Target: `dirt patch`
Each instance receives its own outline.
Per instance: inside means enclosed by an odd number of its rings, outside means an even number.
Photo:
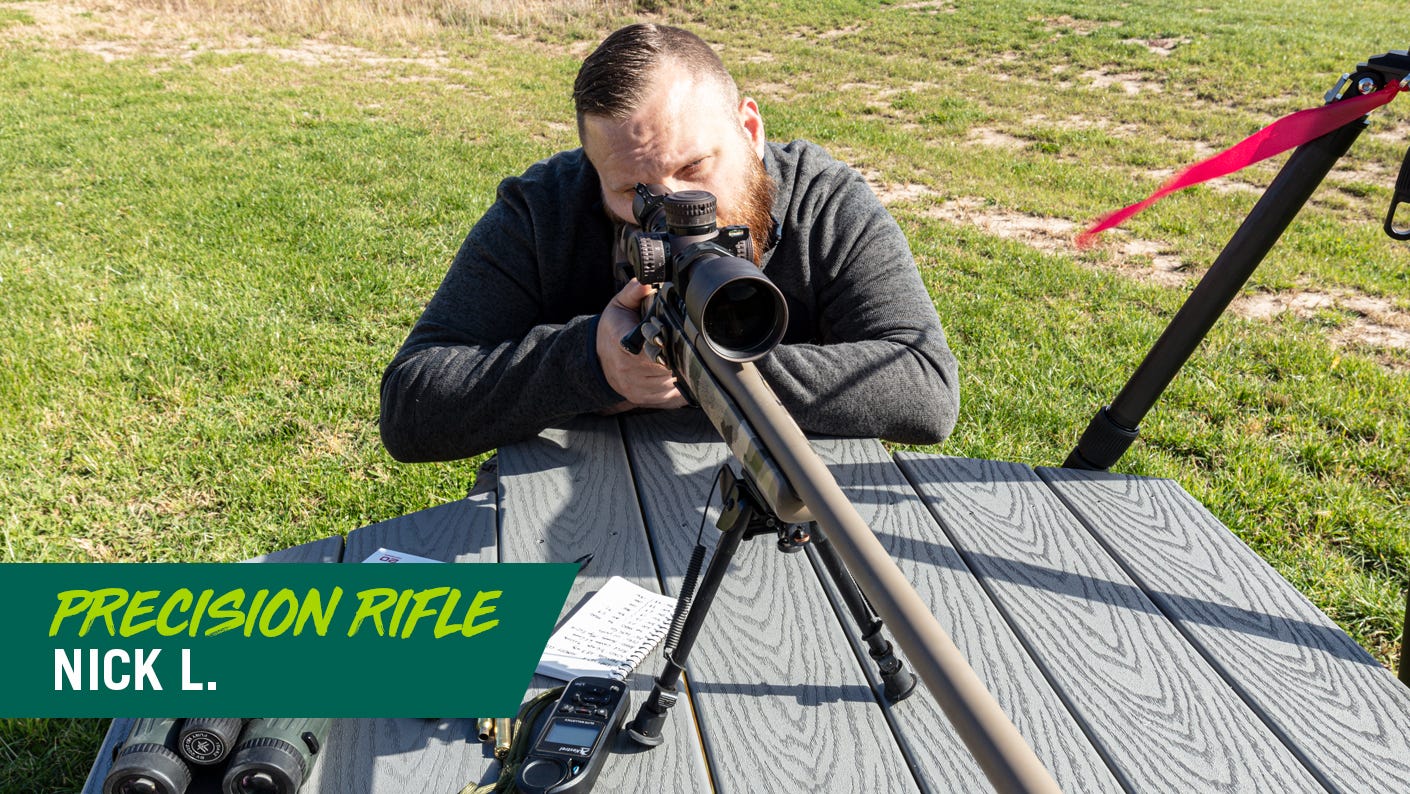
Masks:
[[[764,99],[775,101],[782,101],[790,99],[796,95],[795,89],[790,85],[774,82],[763,82],[750,85],[746,93],[755,95]]]
[[[1390,188],[1394,186],[1396,177],[1386,165],[1380,162],[1372,160],[1359,163],[1349,163],[1345,159],[1329,172],[1328,179],[1342,182],[1381,185]]]
[[[837,89],[842,92],[858,92],[870,99],[875,100],[894,95],[899,89],[872,83],[862,82],[850,82],[837,85]]]
[[[857,167],[858,171],[884,205],[888,206],[935,194],[934,190],[928,186],[915,183],[893,182],[886,180],[880,172],[874,169],[863,167]]]
[[[1166,38],[1144,39],[1134,38],[1121,40],[1125,44],[1142,46],[1152,53],[1163,57],[1167,57],[1172,54],[1174,50],[1183,45],[1191,43],[1192,39],[1184,37],[1177,38]]]
[[[1104,246],[1108,257],[1098,257],[1079,252],[1073,241],[1080,228],[1076,222],[1063,218],[1047,217],[1010,210],[976,198],[963,198],[945,202],[928,210],[925,215],[958,225],[974,227],[998,238],[1019,241],[1045,253],[1071,255],[1079,261],[1119,272],[1137,279],[1170,286],[1180,285],[1188,281],[1184,263],[1165,246],[1157,242],[1118,237]]]
[[[1123,23],[1119,21],[1104,21],[1076,18],[1066,14],[1055,17],[1044,17],[1040,19],[1050,31],[1069,32],[1084,36],[1090,35],[1103,28],[1119,28]]]
[[[817,34],[817,37],[823,39],[832,39],[852,35],[861,31],[864,27],[858,23],[844,28],[827,31]]]
[[[918,11],[933,15],[941,13],[952,14],[957,12],[953,0],[921,0],[921,1],[908,3],[897,6],[898,9],[910,11]]]
[[[1077,232],[1077,223],[1066,219],[1038,216],[1005,209],[976,198],[964,198],[947,201],[928,210],[925,215],[958,225],[975,227],[989,234],[1005,239],[1021,241],[1043,252],[1051,253],[1076,251],[1071,240]]]
[[[1029,126],[1042,125],[1051,126],[1065,131],[1082,130],[1097,130],[1121,138],[1139,138],[1152,136],[1152,131],[1145,125],[1130,122],[1118,123],[1108,118],[1093,118],[1080,114],[1074,114],[1055,119],[1043,113],[1036,113],[1029,117]]]
[[[450,61],[443,51],[429,50],[395,58],[367,49],[310,37],[289,45],[273,45],[260,36],[237,30],[228,21],[177,11],[159,12],[147,7],[81,0],[77,2],[29,2],[0,4],[0,7],[23,9],[34,21],[34,25],[14,26],[0,33],[0,41],[7,37],[37,37],[51,44],[92,54],[109,63],[139,57],[162,59],[191,59],[201,55],[263,55],[308,66],[338,64],[419,66],[444,70]]]
[[[737,60],[747,63],[771,63],[776,60],[776,56],[770,52],[756,52],[743,56]]]
[[[1161,93],[1164,89],[1160,84],[1136,73],[1113,73],[1102,70],[1087,70],[1078,75],[1079,79],[1085,82],[1093,89],[1103,90],[1116,86],[1120,87],[1127,95],[1134,95],[1145,93]]]
[[[595,43],[588,40],[579,40],[567,44],[543,40],[530,35],[524,35],[516,33],[500,32],[493,35],[497,40],[536,50],[552,57],[569,57],[580,60],[586,57],[595,48]],[[711,47],[718,52],[724,49],[722,45],[711,43]]]
[[[864,29],[864,25],[856,24],[842,28],[827,30],[821,30],[811,27],[804,27],[787,35],[789,39],[797,41],[831,40],[856,34]]]
[[[985,147],[1014,150],[1025,148],[1029,143],[1023,139],[995,129],[982,127],[969,130],[968,141]]]
[[[905,86],[885,85],[866,82],[851,82],[838,85],[838,89],[842,91],[859,91],[874,99],[889,99],[898,95],[928,91],[942,88],[940,84],[924,81],[918,81]]]
[[[1225,177],[1205,183],[1205,187],[1216,193],[1229,194],[1258,195],[1266,191],[1266,185],[1261,186]]]
[[[1404,145],[1410,138],[1410,128],[1403,123],[1386,128],[1375,129],[1363,134],[1368,138],[1397,145]]]
[[[1333,340],[1343,345],[1410,350],[1410,313],[1398,308],[1391,300],[1347,292],[1291,291],[1240,296],[1231,305],[1231,310],[1239,315],[1253,319],[1271,320],[1286,313],[1304,319],[1312,319],[1323,313],[1329,312],[1350,315],[1350,321],[1341,325],[1332,335]]]
[[[36,38],[62,46],[77,46],[100,35],[127,41],[161,38],[168,41],[181,41],[194,35],[194,28],[181,19],[158,20],[157,15],[140,11],[130,12],[110,6],[91,6],[75,2],[14,2],[0,4],[0,8],[23,12],[33,23],[0,28],[0,39]]]
[[[1045,253],[1071,255],[1076,261],[1143,281],[1187,290],[1196,276],[1179,256],[1162,243],[1132,238],[1120,230],[1109,231],[1099,245],[1104,257],[1078,251],[1073,241],[1080,225],[1068,219],[1034,215],[1003,208],[978,198],[962,198],[944,202],[925,211],[925,215],[957,225],[972,227],[998,238],[1020,242]],[[1328,336],[1332,343],[1342,347],[1410,351],[1410,313],[1389,300],[1352,292],[1310,291],[1288,291],[1240,296],[1229,306],[1233,314],[1255,320],[1270,321],[1285,313],[1308,320],[1329,312],[1347,316]],[[1382,363],[1397,370],[1410,368],[1402,359],[1384,357]]]

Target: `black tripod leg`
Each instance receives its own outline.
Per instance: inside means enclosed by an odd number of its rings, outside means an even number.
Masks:
[[[1097,413],[1062,466],[1068,468],[1108,470],[1137,438],[1139,424],[1330,170],[1367,126],[1363,117],[1297,148],[1267,189],[1112,403]]]
[[[638,744],[653,747],[663,743],[662,730],[669,710],[677,700],[677,683],[706,616],[733,557],[743,539],[753,513],[753,507],[742,501],[737,507],[727,504],[726,510],[738,509],[728,528],[720,537],[695,597],[675,647],[668,650],[664,668],[655,680],[651,693],[638,710],[637,715],[627,728],[627,735]]]
[[[915,688],[916,678],[894,654],[893,646],[883,635],[884,624],[868,603],[831,545],[820,532],[814,531],[811,545],[831,578],[860,632],[872,659],[876,661],[883,684],[884,695],[888,702],[895,703],[909,696]]]

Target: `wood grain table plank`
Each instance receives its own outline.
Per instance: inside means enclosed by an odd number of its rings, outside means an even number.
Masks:
[[[917,789],[912,772],[889,730],[868,683],[804,554],[780,554],[770,535],[743,544],[735,556],[687,664],[690,697],[695,704],[717,792],[824,791],[900,792]],[[624,423],[642,507],[668,593],[678,593],[708,498],[712,501],[703,541],[713,550],[717,538],[718,496],[710,496],[717,469],[729,453],[697,412],[682,411],[630,417]]]
[[[846,494],[1002,708],[1064,792],[1117,792],[1122,788],[1003,617],[883,446],[875,440],[819,439],[813,444]],[[990,787],[932,696],[921,687],[916,694],[888,711],[911,758],[933,791],[986,790]],[[953,779],[962,770],[966,777]]]
[[[618,422],[615,418],[580,417],[559,428],[547,430],[536,439],[499,450],[499,497],[502,561],[567,562],[592,552],[594,559],[576,579],[559,622],[615,574],[655,592],[661,592]],[[600,791],[696,792],[710,790],[710,782],[692,708],[685,700],[672,711],[665,729],[667,743],[645,752],[621,735],[595,786]],[[630,680],[633,712],[650,690],[652,672],[660,667],[660,648],[647,657]],[[536,674],[527,696],[564,682]]]
[[[1175,482],[1060,469],[1044,469],[1039,472],[1154,603],[1330,789],[1343,792],[1410,791],[1410,691]]]
[[[1267,792],[1325,790],[1180,635],[1030,468],[1020,465],[899,453],[898,460],[969,566],[980,579],[1115,774],[1133,791]]]
[[[344,556],[346,562],[361,563],[381,547],[445,562],[498,562],[499,552],[497,545],[497,500],[494,491],[486,491],[462,499],[356,529],[348,534]]]

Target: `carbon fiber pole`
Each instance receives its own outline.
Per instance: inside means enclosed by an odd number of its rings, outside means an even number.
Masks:
[[[1296,149],[1114,400],[1095,415],[1063,465],[1067,468],[1107,470],[1124,454],[1137,437],[1141,421],[1195,350],[1324,178],[1367,126],[1364,116]]]

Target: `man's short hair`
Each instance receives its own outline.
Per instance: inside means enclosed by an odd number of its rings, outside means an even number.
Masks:
[[[585,115],[595,115],[618,120],[626,119],[640,108],[655,70],[668,59],[684,67],[694,75],[712,80],[720,85],[731,107],[738,103],[738,88],[716,52],[707,43],[693,33],[679,28],[651,23],[639,23],[622,28],[612,33],[582,63],[574,85],[573,95],[580,135]]]

